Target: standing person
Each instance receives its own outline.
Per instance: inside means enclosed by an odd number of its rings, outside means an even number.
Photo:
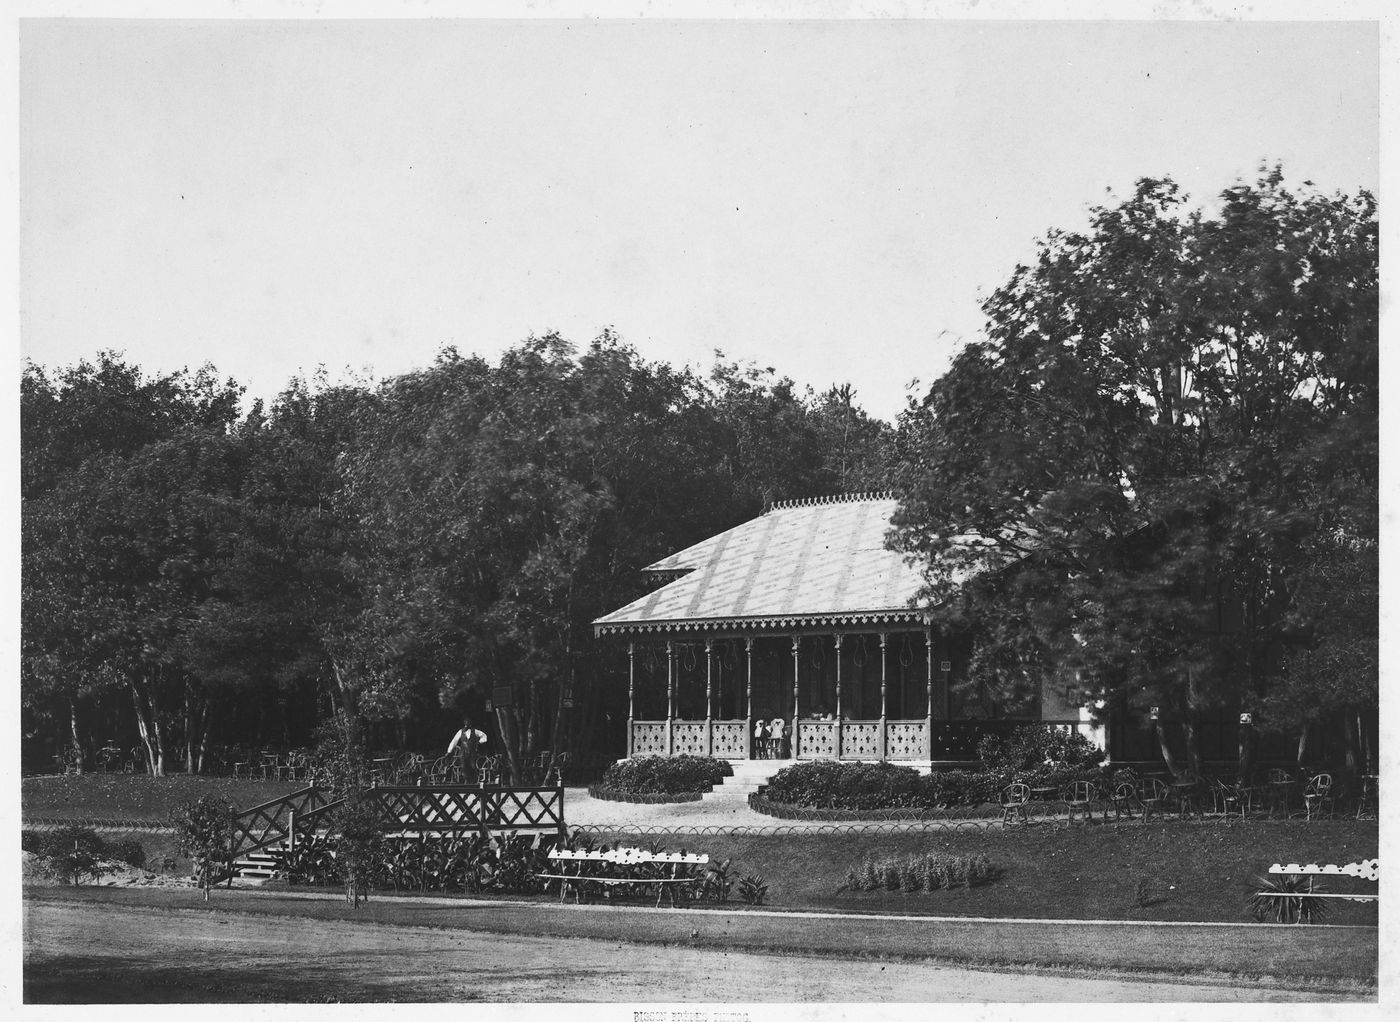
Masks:
[[[487,734],[472,727],[469,717],[464,717],[462,726],[453,737],[447,749],[447,755],[457,755],[464,779],[474,779],[476,763],[476,749],[487,742]]]
[[[755,721],[753,734],[755,758],[768,758],[767,737],[767,730],[766,721],[760,719]]]
[[[774,717],[771,724],[772,743],[774,751],[774,758],[786,758],[784,747],[786,722],[782,717]]]

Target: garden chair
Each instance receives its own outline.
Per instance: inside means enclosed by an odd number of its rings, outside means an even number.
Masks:
[[[1096,784],[1090,780],[1078,780],[1062,786],[1059,793],[1060,800],[1068,806],[1068,822],[1073,823],[1077,811],[1083,811],[1088,822],[1092,822],[1092,805],[1099,798]]]
[[[1309,781],[1303,796],[1306,818],[1310,820],[1315,812],[1320,812],[1325,809],[1330,818],[1334,806],[1333,785],[1333,780],[1330,774],[1324,772],[1316,775]]]
[[[1126,815],[1130,819],[1134,818],[1132,807],[1137,801],[1137,781],[1131,771],[1120,771],[1131,776],[1121,778],[1116,773],[1109,796],[1109,800],[1115,813],[1115,822],[1120,820]]]
[[[1143,823],[1148,822],[1154,810],[1160,811],[1168,805],[1170,794],[1165,783],[1158,778],[1150,777],[1140,780],[1138,788],[1138,801],[1143,810]]]
[[[1247,801],[1238,786],[1225,781],[1219,778],[1209,780],[1209,790],[1212,801],[1213,810],[1217,813],[1227,817],[1233,812],[1238,812],[1241,818],[1245,818]]]
[[[553,786],[562,786],[563,773],[569,762],[571,755],[567,752],[562,752],[553,758],[551,765],[545,772],[542,783],[549,786],[552,780]]]
[[[500,785],[500,758],[496,755],[483,757],[478,760],[476,769],[478,786]]]
[[[1002,810],[1002,820],[1003,826],[1007,825],[1015,816],[1019,816],[1023,823],[1028,823],[1027,807],[1030,797],[1030,787],[1022,782],[1014,782],[1003,789],[998,799]]]
[[[428,769],[428,777],[431,783],[439,785],[453,783],[456,767],[456,757],[452,754],[447,754],[434,760]]]

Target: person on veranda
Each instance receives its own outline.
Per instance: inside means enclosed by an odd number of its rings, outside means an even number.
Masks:
[[[470,717],[465,717],[462,726],[453,737],[447,749],[447,755],[457,755],[462,766],[464,776],[469,777],[473,776],[476,766],[476,750],[487,742],[487,734],[472,727]]]

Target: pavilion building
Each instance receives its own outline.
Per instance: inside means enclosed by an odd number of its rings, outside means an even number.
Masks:
[[[922,582],[918,571],[884,544],[897,501],[887,493],[782,502],[754,519],[644,568],[662,584],[649,594],[593,622],[596,635],[628,641],[628,755],[705,755],[736,760],[755,756],[754,721],[782,718],[792,758],[906,762],[913,766],[974,761],[981,736],[1037,721],[1078,728],[1102,744],[1103,734],[1082,708],[1063,704],[1050,685],[1020,705],[997,703],[963,685],[970,647],[967,637],[939,628],[916,600]]]

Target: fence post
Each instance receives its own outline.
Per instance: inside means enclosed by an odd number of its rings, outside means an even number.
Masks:
[[[288,845],[289,851],[295,851],[296,829],[296,824],[297,814],[294,808],[289,811],[288,836]]]

